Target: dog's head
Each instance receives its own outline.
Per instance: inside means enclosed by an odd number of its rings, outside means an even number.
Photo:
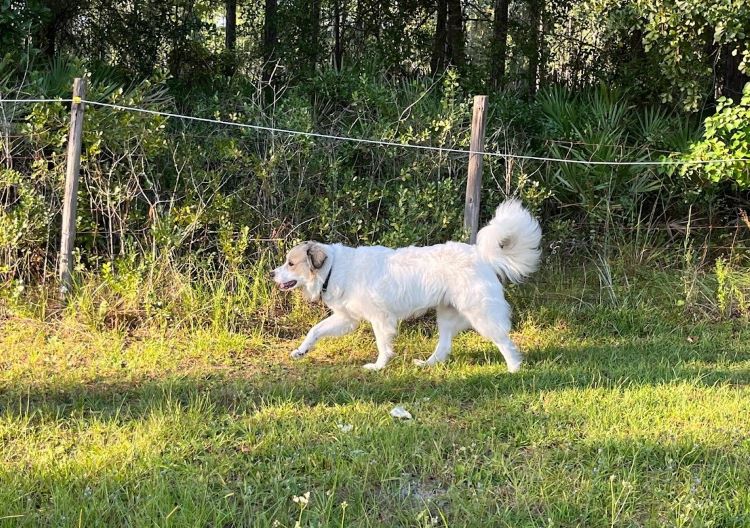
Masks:
[[[284,264],[271,271],[270,276],[283,292],[301,287],[310,298],[319,287],[318,283],[322,283],[324,279],[320,277],[320,271],[326,263],[328,256],[325,245],[312,241],[307,241],[296,246],[288,252]]]

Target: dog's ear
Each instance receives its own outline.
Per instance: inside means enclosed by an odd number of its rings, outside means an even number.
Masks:
[[[308,246],[307,253],[309,259],[313,268],[320,269],[324,264],[327,259],[327,255],[324,250],[322,244],[315,242],[310,242]]]

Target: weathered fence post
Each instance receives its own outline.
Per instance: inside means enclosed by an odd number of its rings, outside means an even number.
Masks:
[[[84,104],[81,100],[85,98],[85,79],[75,78],[73,86],[73,101],[71,105],[71,114],[69,136],[67,148],[67,161],[63,203],[62,222],[62,231],[59,262],[59,269],[60,291],[63,298],[70,291],[72,282],[73,250],[76,232],[76,224],[77,194],[79,175],[83,124]]]
[[[477,235],[480,204],[480,195],[482,179],[484,142],[487,110],[487,96],[480,95],[474,97],[469,159],[464,218],[464,230],[469,236],[469,244],[475,244]]]

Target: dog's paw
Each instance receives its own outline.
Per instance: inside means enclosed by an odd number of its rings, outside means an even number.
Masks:
[[[430,363],[426,360],[417,359],[413,359],[413,363],[415,366],[422,367],[429,367],[430,365]]]
[[[384,365],[380,365],[376,363],[370,363],[363,365],[363,369],[371,371],[377,371],[381,370],[386,366]]]
[[[307,352],[299,349],[296,349],[290,353],[290,357],[293,359],[300,359],[305,356]]]
[[[519,362],[509,363],[507,364],[508,372],[511,373],[515,373],[519,372],[523,362],[521,361],[517,361]]]

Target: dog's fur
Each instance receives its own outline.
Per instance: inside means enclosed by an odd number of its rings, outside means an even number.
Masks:
[[[510,372],[518,372],[523,358],[507,334],[511,328],[510,311],[499,277],[518,283],[537,269],[540,258],[541,229],[536,219],[515,199],[499,205],[492,221],[478,233],[476,246],[453,242],[431,246],[394,249],[378,246],[351,248],[339,244],[327,245],[316,242],[305,242],[290,250],[285,263],[271,272],[272,277],[282,290],[300,289],[308,300],[320,299],[333,311],[332,315],[314,326],[299,347],[290,354],[295,359],[303,357],[321,337],[343,335],[354,330],[363,319],[369,321],[374,331],[378,350],[377,360],[363,367],[372,370],[383,369],[394,354],[392,343],[400,320],[420,315],[432,308],[436,308],[439,339],[435,351],[426,361],[414,360],[417,365],[429,366],[445,361],[449,356],[453,337],[459,332],[471,327],[498,346]]]

